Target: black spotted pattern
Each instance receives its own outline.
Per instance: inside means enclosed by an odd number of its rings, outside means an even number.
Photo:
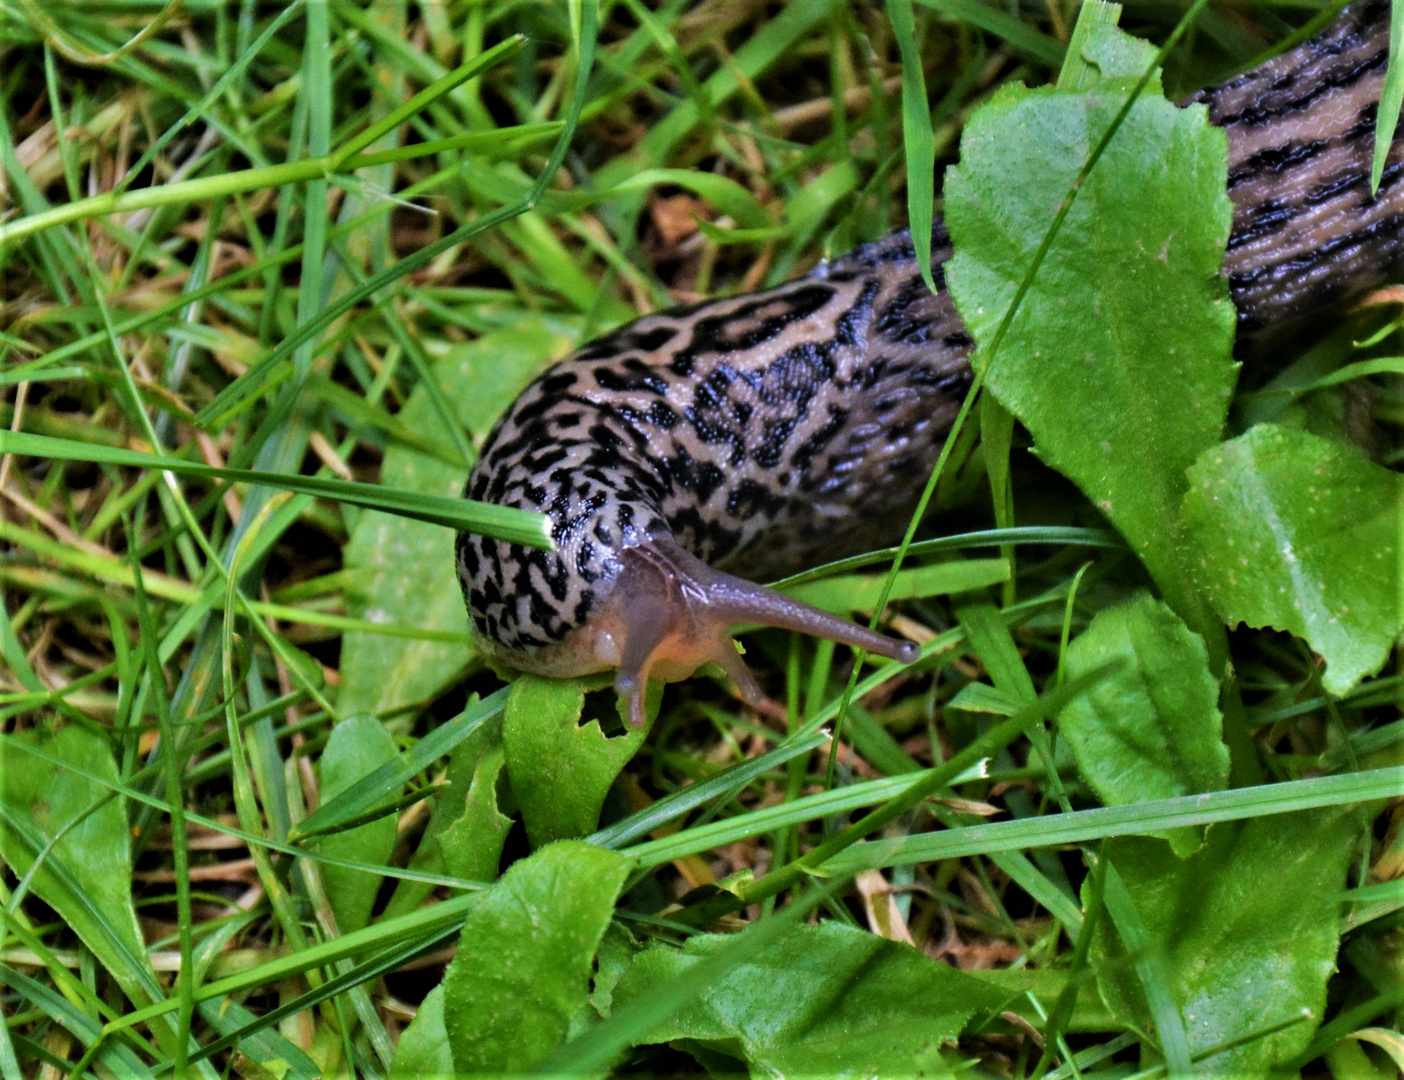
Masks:
[[[902,507],[914,503],[970,379],[966,356],[973,344],[944,292],[933,296],[917,275],[909,236],[903,232],[863,247],[789,286],[646,317],[587,345],[531,383],[491,433],[464,493],[467,497],[547,513],[557,550],[549,554],[465,533],[458,538],[459,575],[477,632],[512,652],[527,653],[558,642],[588,619],[618,574],[620,551],[664,532],[705,561],[761,579],[891,539]],[[933,235],[938,273],[949,253],[949,241],[940,229]]]
[[[970,380],[971,339],[943,288],[933,296],[918,276],[911,236],[902,231],[863,246],[784,287],[648,316],[590,343],[531,383],[491,433],[465,489],[468,497],[549,514],[556,551],[547,553],[467,534],[457,538],[458,571],[473,623],[480,634],[518,657],[557,644],[591,617],[619,574],[622,550],[665,534],[718,568],[762,580],[889,541],[903,528]],[[1404,146],[1397,140],[1377,195],[1370,195],[1367,178],[1388,34],[1388,0],[1362,0],[1317,39],[1194,98],[1228,134],[1235,218],[1225,268],[1245,336],[1278,328],[1379,281],[1398,268],[1404,248]],[[950,240],[939,222],[933,230],[934,281],[942,287]]]

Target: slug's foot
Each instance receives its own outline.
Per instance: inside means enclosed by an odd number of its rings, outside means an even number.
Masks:
[[[623,566],[597,623],[595,649],[599,661],[619,668],[615,690],[628,701],[627,718],[631,727],[645,724],[644,696],[650,676],[670,681],[686,678],[706,662],[715,662],[731,678],[745,699],[755,705],[764,695],[730,638],[729,627],[737,623],[756,623],[826,638],[909,664],[917,658],[917,645],[892,639],[780,593],[713,569],[669,540],[657,539],[625,550],[621,556]]]

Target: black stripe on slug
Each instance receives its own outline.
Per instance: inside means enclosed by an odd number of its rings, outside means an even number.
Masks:
[[[763,294],[722,314],[697,320],[688,345],[677,352],[667,368],[675,374],[683,378],[691,374],[698,358],[705,355],[734,353],[753,349],[775,338],[790,326],[822,310],[834,297],[835,289],[827,284],[805,283]]]
[[[1306,93],[1287,101],[1271,105],[1260,102],[1247,106],[1235,114],[1215,118],[1215,123],[1226,128],[1238,126],[1260,127],[1287,116],[1304,111],[1320,98],[1353,86],[1372,73],[1383,69],[1388,62],[1388,48],[1382,49],[1346,70],[1322,78]]]
[[[1300,205],[1268,200],[1256,205],[1243,223],[1236,223],[1227,246],[1229,252],[1279,231],[1304,211]]]
[[[1230,190],[1246,181],[1263,174],[1277,175],[1298,165],[1311,160],[1320,152],[1340,140],[1313,140],[1308,142],[1290,142],[1267,148],[1251,156],[1237,166],[1229,173],[1227,186]]]
[[[1381,218],[1350,233],[1334,237],[1331,241],[1286,259],[1231,274],[1229,278],[1231,290],[1241,290],[1264,279],[1292,277],[1326,264],[1334,257],[1375,239],[1386,236],[1398,236],[1404,224],[1404,213],[1396,213]],[[1347,279],[1333,283],[1326,290],[1330,295],[1339,296],[1352,289],[1354,283]]]

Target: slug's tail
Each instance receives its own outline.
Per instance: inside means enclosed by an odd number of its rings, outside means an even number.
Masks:
[[[914,643],[895,640],[775,591],[716,570],[666,539],[627,549],[622,555],[623,566],[610,596],[607,619],[612,629],[607,636],[617,654],[616,690],[627,699],[629,724],[640,727],[645,721],[644,696],[650,675],[670,680],[684,678],[708,661],[718,663],[751,703],[759,702],[762,692],[733,644],[728,627],[736,623],[756,623],[826,638],[905,663],[914,661],[919,651]]]

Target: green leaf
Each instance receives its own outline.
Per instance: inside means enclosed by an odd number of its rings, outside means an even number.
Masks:
[[[1072,63],[1065,57],[1064,67],[1059,75],[1058,88],[1076,92],[1091,90],[1102,80],[1137,80],[1155,61],[1157,50],[1148,42],[1117,30],[1121,6],[1113,3],[1100,3],[1094,8],[1089,6],[1081,11],[1070,46],[1076,46],[1079,51],[1078,62]],[[1151,91],[1160,92],[1157,72]]]
[[[624,857],[578,840],[549,845],[517,863],[469,911],[455,957],[444,977],[444,1013],[456,1073],[503,1075],[526,1070],[564,1044],[572,1022],[588,1007],[589,983],[594,957],[632,861]]]
[[[1241,1038],[1243,1043],[1195,1062],[1205,1075],[1247,1077],[1266,1075],[1274,1063],[1291,1058],[1307,1046],[1326,1006],[1326,981],[1335,968],[1341,926],[1334,897],[1343,887],[1353,848],[1354,813],[1333,808],[1211,827],[1205,848],[1186,859],[1177,858],[1162,841],[1127,837],[1111,841],[1102,849],[1121,875],[1178,1004],[1193,1057]],[[1092,947],[1104,999],[1122,1021],[1148,1033],[1149,1021],[1141,990],[1112,931],[1104,924]]]
[[[414,1019],[401,1035],[396,1050],[388,1080],[439,1080],[453,1075],[454,1065],[444,1018],[444,986],[441,982],[424,998]]]
[[[116,979],[134,1003],[147,1004],[157,987],[150,971],[132,900],[131,835],[121,799],[108,798],[109,790],[93,780],[41,758],[29,757],[22,765],[12,760],[0,771],[0,793],[6,812],[0,843],[5,860],[21,878],[34,867],[36,855],[53,843],[31,881],[31,890],[53,908]],[[115,784],[119,776],[107,741],[81,727],[67,726],[56,732],[46,728],[17,732],[9,738],[35,747],[61,760],[70,761]]]
[[[1067,705],[1058,722],[1081,772],[1105,805],[1119,805],[1225,789],[1228,783],[1229,754],[1222,740],[1222,716],[1217,707],[1219,687],[1210,672],[1204,643],[1165,605],[1142,592],[1127,602],[1100,612],[1068,649],[1067,670],[1072,678],[1119,658],[1126,662],[1119,671]],[[1176,854],[1187,855],[1200,845],[1199,830],[1189,829],[1167,835]]]
[[[480,727],[452,752],[447,776],[448,786],[436,797],[433,813],[410,866],[413,870],[484,882],[496,879],[503,846],[512,821],[499,811],[496,786],[505,761],[499,724]],[[416,909],[432,890],[430,883],[402,880],[384,915],[389,917]]]
[[[456,577],[453,534],[433,524],[379,512],[360,514],[343,553],[346,568],[361,572],[347,591],[348,613],[374,622],[392,622],[438,630],[463,631],[468,620]],[[459,677],[473,653],[460,645],[409,639],[388,640],[375,634],[352,631],[343,636],[337,704],[342,711],[367,711],[379,715],[398,707],[430,699]],[[381,483],[406,491],[447,498],[460,496],[468,474],[466,467],[449,464],[437,456],[394,443],[386,448],[381,473]],[[407,426],[452,446],[451,438],[425,387],[417,386],[397,418]]]
[[[1133,70],[1125,70],[1120,67],[1103,66],[1094,60],[1088,47],[1092,33],[1099,25],[1116,26],[1121,15],[1121,5],[1100,0],[1094,0],[1081,6],[1056,82],[1059,90],[1076,91],[1090,90],[1101,78],[1120,77],[1136,77],[1153,61],[1155,50],[1148,43],[1115,35],[1108,35],[1100,40],[1124,41],[1128,51],[1139,50],[1139,65]]]
[[[289,840],[294,841],[331,831],[378,808],[394,805],[405,784],[440,758],[446,755],[481,727],[501,717],[507,698],[508,688],[504,687],[480,701],[471,703],[454,719],[440,725],[402,754],[383,765],[352,788],[324,801],[321,806],[290,832]]]
[[[1190,463],[1219,437],[1237,370],[1230,358],[1235,316],[1219,271],[1233,211],[1225,194],[1226,140],[1198,108],[1179,109],[1157,95],[1137,99],[1076,195],[987,372],[988,388],[1031,430],[1040,456],[1075,481],[1124,535],[1181,615],[1202,610],[1174,548],[1174,529]],[[946,176],[946,211],[957,253],[946,266],[951,294],[982,350],[989,347],[1059,210],[1055,194],[1070,191],[1103,134],[1127,100],[1131,83],[1103,78],[1089,93],[1006,87],[973,117],[963,136],[961,163]],[[1085,51],[1103,71],[1120,75],[1131,63],[1113,28],[1098,25],[1090,33]]]
[[[684,1039],[706,1042],[715,1050],[742,1051],[752,1068],[752,1075],[807,1075],[833,1077],[918,1074],[935,1063],[942,1042],[955,1039],[975,1014],[997,1009],[1011,996],[930,959],[913,948],[838,923],[828,922],[815,926],[798,926],[703,990],[670,1019],[655,1027],[642,1042],[658,1043]],[[682,949],[658,946],[641,953],[612,992],[615,1012],[636,1000],[664,992],[694,966],[732,941],[726,935],[697,935]]]
[[[586,703],[586,684],[580,680],[555,680],[526,675],[511,686],[503,722],[503,737],[508,775],[533,848],[553,841],[587,836],[597,828],[602,804],[615,778],[640,747],[649,728],[634,729],[613,738],[606,736],[598,719],[580,724]],[[656,681],[650,688],[649,714],[656,712],[658,688]],[[610,688],[604,708],[614,712],[618,702]],[[595,679],[588,684],[593,690],[608,685],[608,680]],[[603,701],[605,693],[592,700]]]
[[[348,592],[348,607],[357,617],[443,631],[462,631],[469,626],[463,600],[455,579],[454,536],[432,524],[372,511],[360,516],[344,551],[346,567],[367,571]],[[568,350],[575,337],[572,326],[561,319],[529,318],[452,348],[434,364],[431,376],[468,431],[482,435],[541,368]],[[338,705],[343,711],[362,710],[382,714],[391,709],[432,698],[459,678],[472,653],[460,645],[409,639],[388,640],[372,633],[352,632],[344,635]],[[468,469],[444,461],[442,455],[393,443],[386,449],[380,482],[396,489],[459,499]],[[454,442],[427,386],[417,385],[396,421],[444,446]]]
[[[1229,623],[1287,630],[1305,639],[1327,662],[1322,686],[1337,697],[1383,666],[1400,623],[1398,548],[1400,483],[1398,475],[1373,463],[1352,447],[1275,425],[1257,425],[1246,434],[1205,452],[1190,473],[1191,487],[1183,503],[1186,554],[1218,613]]]
[[[434,378],[446,396],[453,402],[462,423],[473,434],[483,436],[532,379],[553,361],[561,358],[572,348],[580,331],[581,322],[559,316],[516,317],[513,322],[467,342],[452,345],[434,366]]]
[[[333,728],[320,760],[321,794],[328,799],[352,788],[378,768],[397,758],[396,742],[375,717],[365,712],[347,717]],[[348,933],[366,926],[383,878],[379,875],[328,864],[320,868],[327,895],[341,932]],[[396,817],[386,816],[357,827],[328,835],[319,848],[324,855],[375,865],[387,864],[396,844]]]

